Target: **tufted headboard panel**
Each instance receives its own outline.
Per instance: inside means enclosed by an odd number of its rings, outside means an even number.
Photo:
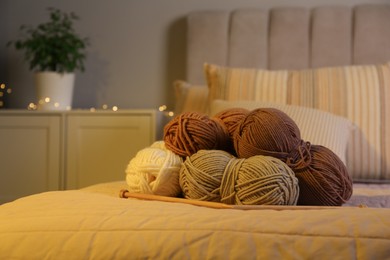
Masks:
[[[310,9],[302,7],[281,7],[270,9],[251,9],[228,11],[199,11],[191,13],[188,17],[187,38],[187,53],[186,80],[194,84],[204,84],[203,64],[206,62],[229,66],[262,68],[267,69],[299,69],[358,64],[371,64],[385,62],[390,60],[390,5],[378,5],[366,4],[353,7],[348,6],[323,6]]]

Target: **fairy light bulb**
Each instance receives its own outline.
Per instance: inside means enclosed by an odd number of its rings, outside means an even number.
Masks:
[[[162,105],[159,107],[159,111],[162,112],[166,110],[167,108],[167,106],[166,105]]]
[[[36,110],[37,109],[37,105],[36,104],[31,102],[31,104],[30,102],[27,108],[29,110]]]

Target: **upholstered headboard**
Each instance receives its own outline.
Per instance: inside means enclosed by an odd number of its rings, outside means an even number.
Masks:
[[[262,106],[277,106],[282,110],[291,112],[289,105],[298,107],[311,113],[329,113],[349,121],[353,126],[347,129],[350,138],[334,139],[340,136],[340,129],[336,134],[326,133],[308,127],[314,134],[313,140],[309,135],[301,134],[304,140],[330,147],[335,146],[328,142],[339,145],[331,150],[340,150],[340,158],[345,157],[347,167],[354,180],[390,182],[390,9],[390,4],[366,4],[352,7],[348,6],[326,6],[313,8],[293,7],[280,7],[267,10],[259,9],[252,9],[228,11],[200,11],[189,14],[187,32],[187,74],[185,80],[179,80],[175,82],[177,112],[194,111],[207,113],[211,116],[224,108],[235,106],[250,108]],[[314,116],[317,120],[311,121],[302,111],[300,115],[307,126],[319,125],[319,116]],[[327,124],[321,130],[332,131],[336,129],[346,128],[345,124]],[[316,140],[317,137],[323,137],[323,141]]]
[[[204,62],[240,67],[251,67],[269,69],[300,69],[342,65],[382,63],[390,60],[390,5],[375,5],[367,4],[353,7],[341,6],[326,6],[309,9],[302,7],[281,7],[269,9],[252,9],[228,11],[199,11],[192,13],[188,16],[187,39],[187,71],[186,80],[193,84],[203,84],[205,81],[202,67]]]

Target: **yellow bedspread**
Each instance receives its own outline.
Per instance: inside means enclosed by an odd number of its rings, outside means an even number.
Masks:
[[[184,204],[130,199],[122,199],[107,193],[92,192],[87,189],[81,190],[48,192],[27,197],[0,206],[0,259],[266,259],[390,259],[390,209],[345,207],[334,209],[306,210],[254,210],[214,209]]]

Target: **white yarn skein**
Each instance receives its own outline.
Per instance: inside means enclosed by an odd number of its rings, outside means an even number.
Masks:
[[[126,169],[126,181],[129,187],[129,192],[152,194],[166,196],[177,196],[180,194],[181,190],[179,182],[179,174],[181,166],[183,162],[182,158],[166,148],[164,141],[157,141],[149,147],[143,149],[138,152],[135,157],[131,159]]]

